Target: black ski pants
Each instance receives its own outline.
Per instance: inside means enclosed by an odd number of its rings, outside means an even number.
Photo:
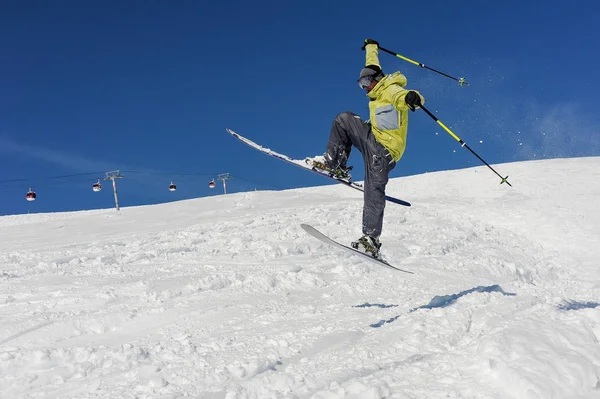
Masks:
[[[382,230],[385,203],[385,189],[390,171],[395,167],[396,163],[387,149],[376,140],[372,132],[370,123],[361,120],[359,116],[350,112],[344,112],[337,115],[333,122],[327,147],[326,154],[332,164],[345,167],[353,145],[363,154],[365,171],[364,196],[362,228],[363,234],[375,237],[380,237]]]

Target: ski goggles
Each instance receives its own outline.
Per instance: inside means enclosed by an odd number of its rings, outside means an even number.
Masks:
[[[371,77],[369,74],[369,76],[365,76],[361,78],[358,80],[358,84],[361,89],[365,89],[371,85],[375,80],[372,75]]]

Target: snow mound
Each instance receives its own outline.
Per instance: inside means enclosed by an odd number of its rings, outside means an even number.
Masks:
[[[98,211],[0,217],[0,397],[5,398],[286,398],[600,398],[600,268],[599,157],[528,162],[501,165],[514,187],[503,185],[484,167],[392,179],[387,193],[414,203],[411,208],[387,204],[381,252],[390,263],[416,274],[397,273],[325,245],[303,232],[299,223],[309,223],[338,241],[349,242],[360,235],[362,196],[340,185],[273,192],[251,192],[151,206]]]

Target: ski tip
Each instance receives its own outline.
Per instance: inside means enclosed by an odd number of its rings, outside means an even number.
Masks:
[[[311,226],[307,224],[303,223],[301,223],[300,226],[303,230],[307,231],[307,232],[311,230],[313,230],[315,229]]]
[[[231,129],[227,128],[226,127],[226,130],[230,135],[234,136],[234,137],[239,139],[241,136],[237,133]]]

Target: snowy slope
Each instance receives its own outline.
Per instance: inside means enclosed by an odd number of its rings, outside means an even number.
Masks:
[[[252,192],[144,207],[71,213],[0,217],[0,398],[321,398],[600,398],[600,171],[600,158],[550,160],[501,165],[515,187],[500,186],[493,174],[484,168],[442,172],[391,180],[387,193],[413,202],[412,209],[388,203],[382,239],[384,255],[391,264],[416,272],[412,275],[394,272],[322,244],[301,230],[299,223],[309,223],[344,243],[360,236],[362,196],[340,185],[278,192]]]

